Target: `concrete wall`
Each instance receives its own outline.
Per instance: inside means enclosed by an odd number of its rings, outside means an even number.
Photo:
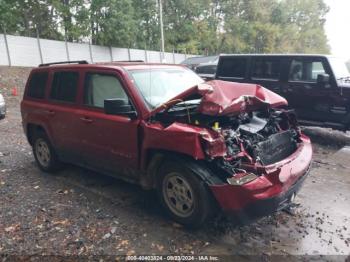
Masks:
[[[27,37],[0,34],[0,65],[17,66],[26,66],[31,67],[36,66],[41,63],[45,63],[62,61],[85,60],[89,62],[104,62],[115,61],[142,60],[148,62],[153,62],[157,63],[161,62],[161,56],[160,52],[156,51],[110,47],[91,45],[84,43],[75,43],[60,41]],[[166,63],[173,63],[177,64],[189,57],[194,56],[176,53],[169,53],[167,52],[164,54]]]

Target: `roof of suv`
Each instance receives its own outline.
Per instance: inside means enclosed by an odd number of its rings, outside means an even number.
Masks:
[[[90,67],[113,68],[117,67],[131,70],[134,69],[147,69],[151,67],[154,68],[180,67],[185,68],[185,66],[183,65],[174,64],[156,63],[147,63],[139,61],[135,62],[121,61],[122,62],[115,61],[117,62],[107,62],[89,63],[85,61],[69,61],[67,62],[60,62],[44,64],[39,65],[38,69],[39,68],[75,68],[79,67],[80,68],[85,67],[89,68]]]
[[[126,69],[149,69],[150,67],[155,68],[177,67],[186,68],[184,65],[176,64],[156,63],[155,63],[135,62],[108,62],[104,63],[97,63],[94,65],[101,65],[109,67],[113,67],[115,66],[122,67]]]
[[[332,57],[331,55],[321,54],[220,54],[220,57],[224,57],[239,56],[277,56],[294,57],[296,56],[301,57]]]

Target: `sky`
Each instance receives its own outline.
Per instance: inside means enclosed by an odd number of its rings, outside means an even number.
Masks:
[[[331,50],[332,55],[343,57],[350,60],[350,32],[349,28],[350,24],[350,0],[325,0],[325,2],[330,8],[330,10],[326,17],[326,21],[325,28]]]

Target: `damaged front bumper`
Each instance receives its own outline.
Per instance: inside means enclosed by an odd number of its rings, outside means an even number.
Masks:
[[[266,174],[258,177],[254,180],[242,185],[232,185],[228,184],[214,185],[209,185],[217,201],[224,212],[235,215],[241,222],[248,223],[260,217],[271,214],[288,206],[292,199],[299,190],[309,171],[312,159],[312,147],[309,138],[302,136],[298,149],[291,155],[285,159],[277,163],[263,167]]]

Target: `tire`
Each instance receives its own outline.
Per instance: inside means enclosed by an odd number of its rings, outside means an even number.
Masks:
[[[32,149],[33,147],[33,153],[37,164],[42,171],[52,173],[57,171],[61,169],[62,165],[58,158],[52,145],[47,136],[44,132],[39,132],[34,135]]]
[[[188,161],[170,160],[166,160],[159,170],[157,178],[157,193],[163,207],[166,212],[172,219],[181,224],[193,228],[197,228],[203,225],[211,216],[213,209],[213,197],[209,191],[205,182],[200,179],[200,177],[191,170],[188,165]]]

